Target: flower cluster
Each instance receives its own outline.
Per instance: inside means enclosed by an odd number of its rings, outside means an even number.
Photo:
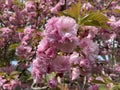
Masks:
[[[49,88],[54,90],[58,89],[64,90],[66,87],[73,90],[101,90],[101,88],[107,90],[120,89],[119,84],[120,86],[120,64],[119,60],[120,50],[120,13],[119,15],[120,7],[120,0],[94,0],[96,1],[91,0],[85,1],[87,0],[0,0],[0,90],[29,89],[31,88],[36,90]]]
[[[50,19],[48,21],[45,25],[45,29],[43,33],[44,37],[43,38],[39,43],[36,54],[36,58],[37,59],[33,60],[33,65],[32,74],[33,78],[35,81],[35,83],[40,83],[41,80],[43,76],[44,75],[48,73],[55,72],[57,73],[57,77],[60,75],[58,74],[63,74],[68,72],[70,73],[69,77],[72,81],[73,80],[77,79],[80,75],[83,76],[88,76],[90,73],[92,68],[92,64],[96,59],[99,51],[97,43],[93,42],[93,41],[89,36],[88,38],[89,34],[87,37],[80,39],[77,35],[78,29],[78,25],[75,20],[69,17],[62,16],[60,17],[53,17]],[[81,51],[77,51],[78,47],[79,48],[83,49]]]

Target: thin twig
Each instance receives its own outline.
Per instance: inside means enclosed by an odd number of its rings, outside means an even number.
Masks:
[[[105,10],[109,8],[111,4],[114,0],[111,0],[105,8]]]
[[[86,82],[86,77],[85,75],[83,83],[82,90],[84,90]]]

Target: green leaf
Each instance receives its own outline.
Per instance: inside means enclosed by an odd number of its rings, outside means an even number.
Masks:
[[[4,76],[5,74],[6,73],[0,72],[0,76]]]
[[[57,73],[53,72],[52,73],[44,75],[44,77],[43,77],[45,81],[45,82],[49,82],[48,81],[56,76],[56,74]]]
[[[80,15],[81,6],[82,6],[80,2],[79,2],[75,4],[72,4],[70,8],[71,9],[68,9],[58,13],[58,15],[62,16],[61,15],[69,16],[73,18],[74,18],[77,22]]]
[[[95,13],[91,13],[79,19],[79,24],[81,25],[94,26],[99,26],[103,28],[110,29],[106,24],[106,22],[110,21],[109,20],[106,16],[99,12],[93,12]]]
[[[106,83],[100,80],[93,80],[92,83],[97,84],[106,84]]]
[[[103,78],[106,83],[111,83],[112,81],[108,78]]]
[[[21,72],[15,71],[14,71],[10,73],[10,77],[12,77],[19,74]]]
[[[112,80],[110,80],[110,78],[104,75],[102,75],[102,77],[106,84],[107,83],[108,84],[112,82]]]
[[[120,10],[119,9],[115,9],[112,11],[119,14],[120,12]]]
[[[16,48],[17,47],[21,44],[17,43],[14,43],[16,44],[12,44],[9,46],[9,50],[15,50]]]
[[[119,84],[112,86],[114,87],[110,90],[120,90],[120,83]]]
[[[15,0],[12,2],[20,8],[23,8],[24,4],[25,3],[23,3],[18,0]]]
[[[13,73],[12,71],[10,75],[14,76],[15,75],[19,74],[19,72],[17,71],[13,71]]]
[[[106,86],[104,85],[99,85],[99,86],[98,90],[107,90]]]
[[[28,81],[32,80],[33,79],[31,75],[27,80]]]
[[[18,28],[17,31],[21,33],[23,33],[24,32],[24,28]]]
[[[100,23],[98,21],[94,20],[89,20],[89,21],[84,23],[85,25],[92,26],[100,26]]]

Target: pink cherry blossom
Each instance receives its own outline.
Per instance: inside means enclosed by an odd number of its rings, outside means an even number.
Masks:
[[[62,51],[65,52],[71,52],[77,47],[78,43],[78,38],[76,37],[71,38],[65,37],[64,38],[63,37],[61,41],[57,43],[57,48]]]
[[[48,85],[49,87],[54,88],[56,87],[58,83],[57,78],[51,78],[53,79],[49,80]]]
[[[97,55],[99,51],[98,44],[94,42],[90,39],[89,38],[85,38],[81,40],[80,43],[80,48],[83,48],[83,50],[82,50],[85,55],[88,56],[92,54],[96,54]]]
[[[44,50],[48,49],[49,45],[50,45],[47,39],[45,38],[43,38],[39,43],[37,51],[38,53],[41,52],[46,51]]]
[[[27,27],[24,29],[24,33],[25,35],[28,34],[29,35],[33,33],[35,30],[30,28],[31,27]]]
[[[77,25],[75,20],[69,17],[62,16],[62,18],[61,16],[56,24],[57,24],[58,31],[61,37],[67,36],[69,34],[73,36],[76,36],[77,34],[78,29],[78,25]]]
[[[52,62],[53,67],[52,65],[53,70],[60,73],[65,73],[63,72],[69,71],[70,67],[69,61],[69,57],[67,56],[57,56]]]
[[[79,67],[74,67],[76,68],[72,68],[71,76],[71,80],[74,80],[78,78],[80,74],[80,70]]]
[[[21,46],[17,47],[16,52],[16,54],[20,56],[26,58],[24,57],[29,57],[32,53],[31,54],[32,48],[30,46],[20,45]]]
[[[51,8],[51,12],[53,13],[57,13],[61,8],[61,3],[59,2],[54,6],[56,7]]]
[[[45,74],[47,71],[47,65],[46,60],[42,58],[40,59],[41,58],[37,58],[33,61],[32,70],[31,72],[35,83],[40,83],[41,80],[44,73]]]
[[[10,28],[6,27],[5,28],[1,28],[0,31],[3,33],[0,35],[6,39],[8,39],[12,34],[12,30]]]
[[[69,61],[71,65],[75,65],[79,64],[80,60],[79,53],[75,52],[73,52],[70,57],[70,60]]]
[[[25,2],[25,7],[27,10],[28,11],[35,11],[36,9],[34,1],[29,1]]]

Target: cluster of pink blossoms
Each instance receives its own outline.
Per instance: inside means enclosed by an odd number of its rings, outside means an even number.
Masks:
[[[12,90],[16,88],[19,84],[19,82],[17,78],[17,74],[16,76],[15,74],[14,79],[10,80],[5,78],[8,78],[4,76],[0,76],[0,88],[2,88],[6,90]],[[8,75],[10,75],[11,72],[14,71],[15,67],[11,65],[12,66],[8,66],[1,68],[0,67],[0,72],[4,72],[5,73]]]
[[[57,77],[59,76],[58,74],[60,74],[60,78],[62,73],[63,75],[67,72],[70,73],[69,77],[72,80],[78,79],[79,75],[84,76],[88,75],[91,71],[91,65],[93,60],[94,62],[96,57],[97,58],[98,51],[99,51],[97,43],[93,42],[89,37],[85,37],[85,38],[81,40],[80,37],[77,36],[78,29],[78,25],[75,20],[69,17],[63,16],[60,17],[53,17],[47,21],[46,26],[45,24],[45,29],[43,32],[44,37],[43,38],[39,43],[36,54],[36,59],[34,60],[33,61],[32,75],[35,83],[40,83],[40,82],[42,79],[43,75],[47,74],[48,73],[55,72],[57,73]],[[80,48],[83,48],[81,52],[76,50]],[[93,57],[92,55],[93,53]],[[73,67],[74,66],[76,67]]]
[[[26,59],[31,56],[32,52],[32,46],[29,45],[30,40],[31,40],[34,35],[34,31],[36,30],[29,28],[31,27],[27,27],[25,28],[23,33],[19,33],[19,37],[21,41],[21,46],[20,44],[18,48],[17,46],[16,53],[16,54],[22,57],[22,58],[26,58]]]
[[[30,86],[26,84],[19,80],[19,75],[16,73],[19,73],[15,70],[16,66],[12,65],[8,65],[8,66],[0,68],[0,73],[2,74],[3,71],[3,74],[4,74],[6,75],[2,75],[0,77],[0,89],[7,90],[15,90],[19,88],[19,87],[23,88],[21,89],[30,88]],[[10,79],[11,76],[12,79]]]
[[[118,86],[120,85],[120,64],[119,60],[120,52],[120,13],[119,15],[120,6],[119,4],[120,0],[88,0],[88,2],[85,0],[0,0],[0,89],[6,90],[23,89],[27,88],[37,89],[41,89],[45,86],[49,88],[54,88],[58,87],[63,84],[67,84],[68,88],[72,89],[74,86],[82,90],[98,90],[102,88],[106,88],[108,90],[114,89],[114,87],[120,89]],[[11,64],[14,59],[17,64],[14,68]],[[75,12],[71,8],[76,8]],[[111,28],[110,29],[104,24],[106,24]],[[109,19],[107,23],[107,18]]]

